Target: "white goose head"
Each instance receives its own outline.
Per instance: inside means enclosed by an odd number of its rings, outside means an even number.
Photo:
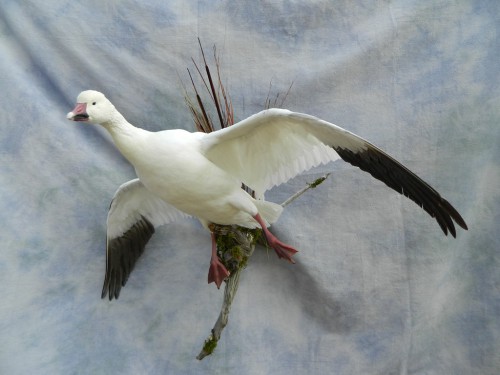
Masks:
[[[87,90],[80,93],[77,98],[77,103],[74,109],[67,114],[67,119],[80,122],[90,122],[100,124],[106,123],[116,117],[117,111],[111,102],[100,92],[91,90]]]

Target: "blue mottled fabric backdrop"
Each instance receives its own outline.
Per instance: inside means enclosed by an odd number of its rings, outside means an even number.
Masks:
[[[2,0],[0,7],[0,237],[0,374],[497,374],[500,367],[500,162],[500,3],[493,1],[139,1]],[[227,328],[214,355],[198,362],[195,358],[218,315],[223,292],[206,283],[211,239],[197,221],[186,219],[158,230],[117,301],[100,300],[105,264],[105,223],[108,205],[118,185],[134,177],[134,171],[116,150],[105,132],[95,125],[69,122],[64,118],[82,89],[103,91],[132,124],[151,130],[194,127],[183,98],[183,84],[189,82],[186,68],[202,61],[196,38],[200,37],[209,58],[216,44],[225,84],[233,99],[236,118],[242,119],[262,109],[267,98],[291,89],[283,106],[322,117],[373,141],[420,175],[455,205],[469,225],[470,231],[459,230],[457,239],[444,236],[436,222],[412,202],[342,161],[310,172],[268,192],[267,198],[279,203],[327,170],[333,172],[330,179],[289,206],[272,229],[285,241],[301,249],[293,266],[260,247],[244,273]]]

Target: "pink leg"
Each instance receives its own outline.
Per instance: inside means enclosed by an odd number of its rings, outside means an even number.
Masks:
[[[258,213],[254,218],[261,226],[267,241],[268,245],[274,249],[276,253],[279,258],[283,258],[291,263],[296,263],[292,258],[293,255],[299,251],[290,246],[285,244],[279,240],[268,230],[264,221]]]
[[[214,233],[211,233],[212,243],[212,252],[209,270],[208,277],[208,283],[216,282],[215,283],[218,289],[219,289],[221,285],[225,278],[229,276],[229,272],[228,271],[219,259],[217,255],[217,249],[215,235]]]

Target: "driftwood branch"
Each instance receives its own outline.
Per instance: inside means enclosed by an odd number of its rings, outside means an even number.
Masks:
[[[210,334],[206,340],[200,353],[197,357],[198,361],[211,354],[215,348],[223,330],[227,324],[232,303],[238,289],[241,274],[254,251],[257,240],[260,236],[260,229],[255,229],[251,230],[234,225],[230,226],[211,225],[210,229],[216,234],[218,254],[220,258],[230,273],[225,285],[223,302],[219,316]]]
[[[316,187],[329,177],[330,173],[328,173],[323,176],[317,179],[311,183],[307,183],[307,186],[297,192],[281,204],[283,208],[287,206],[291,203],[298,198],[308,190]]]
[[[223,330],[227,325],[232,304],[240,283],[240,277],[255,249],[257,241],[262,237],[260,229],[248,229],[234,225],[230,226],[225,226],[213,224],[209,228],[216,234],[218,254],[223,263],[230,272],[230,276],[226,281],[224,292],[224,296],[221,309],[219,316],[208,337],[205,341],[202,349],[196,358],[200,360],[213,353],[221,336]],[[283,208],[298,198],[304,193],[309,190],[316,187],[328,178],[329,173],[313,181],[282,203]]]
[[[212,224],[209,229],[216,235],[218,256],[230,273],[225,286],[223,302],[219,316],[210,334],[206,340],[200,353],[196,358],[200,360],[214,352],[222,332],[228,322],[231,307],[238,288],[241,274],[254,251],[257,241],[263,237],[260,229],[249,229],[237,226],[225,226]],[[210,103],[215,107],[219,121],[220,128],[231,126],[234,122],[233,107],[229,96],[222,83],[220,62],[214,45],[214,58],[216,69],[216,80],[212,75],[200,40],[198,39],[204,67],[204,71],[192,60],[199,77],[205,89],[205,93],[209,95]],[[197,88],[193,77],[188,68],[188,74],[194,90],[196,100],[191,98],[187,93],[187,89],[184,87],[186,102],[191,113],[197,130],[208,133],[214,131],[216,128]],[[281,206],[285,207],[299,197],[308,190],[317,186],[325,180],[328,174],[310,183],[284,202]],[[272,86],[271,84],[266,102],[266,107],[278,105],[279,93],[272,102],[270,95]],[[254,193],[249,187],[242,185],[243,189],[254,197]],[[292,88],[293,82],[281,101],[281,106]]]

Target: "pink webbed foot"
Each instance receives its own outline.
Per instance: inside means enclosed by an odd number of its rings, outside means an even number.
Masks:
[[[215,283],[218,289],[219,289],[222,283],[230,274],[229,272],[217,257],[216,258],[211,260],[208,275],[208,282],[209,284],[213,282]]]
[[[277,255],[280,260],[282,258],[293,264],[296,262],[291,257],[298,252],[296,249],[282,242],[269,232],[269,234],[266,234],[266,239],[270,247],[274,249]]]
[[[219,290],[222,283],[230,274],[229,272],[219,259],[217,255],[217,250],[215,236],[212,232],[212,253],[209,270],[208,275],[208,282],[209,284],[213,282],[215,283]]]
[[[291,257],[298,252],[296,249],[282,242],[269,231],[265,223],[258,213],[254,218],[261,226],[269,246],[274,249],[278,257],[286,260],[289,262],[294,264],[295,262]]]

